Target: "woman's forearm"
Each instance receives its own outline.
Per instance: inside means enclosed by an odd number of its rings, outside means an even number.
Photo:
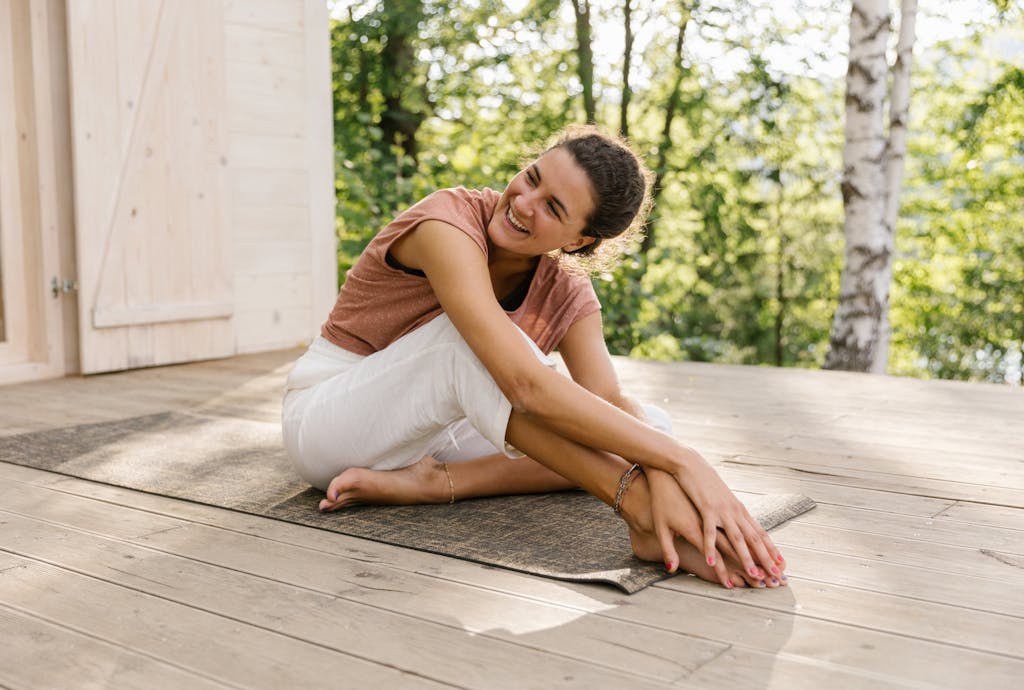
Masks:
[[[545,367],[533,378],[528,394],[519,397],[516,406],[517,411],[557,433],[580,444],[612,453],[635,462],[674,474],[684,469],[692,456],[696,456],[696,452],[670,436],[654,429],[632,415],[591,393],[572,381]]]

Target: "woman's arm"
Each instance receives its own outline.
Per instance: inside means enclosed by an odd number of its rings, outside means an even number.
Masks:
[[[669,436],[655,432],[628,415],[543,365],[536,357],[518,330],[498,304],[493,291],[486,261],[476,244],[462,231],[440,221],[426,221],[392,247],[392,252],[404,265],[424,271],[443,309],[517,411],[542,423],[570,439],[626,457],[643,457],[648,464],[670,470],[679,469],[679,455],[684,447]]]
[[[646,421],[642,405],[623,391],[603,337],[603,326],[600,312],[596,312],[579,320],[569,328],[558,347],[571,376],[578,384],[641,421]],[[672,475],[652,467],[645,467],[653,529],[657,537],[666,563],[671,572],[680,563],[673,536],[678,535],[700,550],[704,550],[702,521],[698,512]],[[715,558],[712,564],[723,585],[729,580],[723,559]],[[726,555],[739,561],[736,553],[727,540],[719,540],[715,545]],[[769,538],[766,545],[773,558],[779,555]]]
[[[704,553],[713,558],[719,527],[732,543],[746,570],[754,569],[754,558],[767,568],[774,564],[764,541],[766,535],[701,456],[672,437],[655,430],[540,363],[496,301],[486,260],[474,241],[457,228],[441,221],[426,221],[393,245],[391,251],[402,264],[424,271],[444,311],[517,411],[571,440],[671,473],[695,503],[704,522]],[[589,489],[585,467],[579,468],[569,478]]]

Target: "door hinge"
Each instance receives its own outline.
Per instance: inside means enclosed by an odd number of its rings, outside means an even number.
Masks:
[[[66,293],[78,290],[78,285],[76,281],[69,279],[60,280],[56,277],[53,277],[50,285],[52,294],[55,299],[61,296],[62,293]]]

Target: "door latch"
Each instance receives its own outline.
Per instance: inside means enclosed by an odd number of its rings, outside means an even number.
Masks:
[[[69,279],[60,280],[56,277],[53,277],[50,285],[52,294],[55,299],[61,296],[62,293],[77,291],[78,285],[76,281]]]

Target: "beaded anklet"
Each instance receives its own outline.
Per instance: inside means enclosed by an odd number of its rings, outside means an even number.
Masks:
[[[447,463],[442,463],[442,466],[446,474],[450,489],[450,498],[449,505],[455,504],[455,497],[454,486],[452,478]]]

